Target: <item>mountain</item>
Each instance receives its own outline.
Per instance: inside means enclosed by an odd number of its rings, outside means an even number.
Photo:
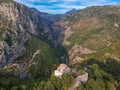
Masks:
[[[46,13],[43,13],[33,9],[26,7],[25,5],[19,4],[13,1],[8,2],[0,3],[0,13],[0,28],[1,32],[0,37],[0,67],[5,68],[5,67],[8,68],[9,66],[7,65],[13,66],[14,68],[14,64],[17,64],[18,70],[14,73],[16,74],[23,78],[26,77],[36,77],[39,75],[49,75],[52,68],[57,64],[65,60],[61,59],[61,57],[65,57],[64,56],[65,53],[58,52],[58,50],[56,50],[57,44],[54,37],[54,33],[51,25],[57,20],[59,16],[50,15]],[[36,72],[35,70],[36,68]]]
[[[61,27],[64,28],[64,35],[63,32],[62,34],[63,30],[61,30],[61,34],[60,36],[64,36],[63,39],[64,37],[62,44],[66,49],[68,53],[69,57],[71,63],[75,63],[80,62],[83,60],[86,60],[92,58],[101,59],[111,57],[117,58],[120,61],[119,54],[114,54],[117,52],[119,52],[119,50],[113,51],[114,47],[114,44],[119,43],[120,37],[120,33],[119,26],[120,28],[120,23],[119,18],[120,20],[120,15],[119,11],[120,7],[119,5],[110,5],[106,6],[95,6],[86,8],[82,10],[80,10],[73,14],[67,15],[69,16],[62,17],[62,19],[58,22]],[[100,54],[99,55],[99,56],[96,55]],[[108,55],[108,56],[105,55],[109,54]],[[57,37],[59,38],[59,36]],[[107,52],[106,50],[107,48]],[[114,51],[114,53],[112,52]],[[111,48],[113,49],[110,49]],[[73,60],[75,61],[72,61]]]
[[[69,11],[64,14],[67,15],[72,14],[78,11],[75,9],[73,9]]]
[[[0,3],[0,90],[119,90],[120,88],[120,44],[120,5],[94,6],[79,10],[74,9],[70,11],[63,15],[52,15],[47,13],[41,12],[33,8],[28,8],[27,6],[18,3],[12,0],[1,0]],[[55,77],[54,73],[60,73],[61,71],[63,75],[59,77]],[[59,64],[63,62],[65,64]],[[86,77],[86,80],[82,80]],[[60,66],[57,68],[58,64]]]

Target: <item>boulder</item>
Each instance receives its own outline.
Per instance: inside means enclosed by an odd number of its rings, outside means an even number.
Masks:
[[[88,80],[88,75],[90,75],[86,72],[82,75],[77,76],[76,81],[74,87],[75,88],[80,87],[78,86],[82,83],[85,84]]]
[[[81,82],[84,83],[86,83],[88,80],[88,73],[86,71],[83,75],[79,75],[76,79]]]

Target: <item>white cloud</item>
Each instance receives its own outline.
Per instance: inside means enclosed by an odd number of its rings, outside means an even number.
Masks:
[[[30,7],[33,7],[41,11],[47,12],[50,13],[63,13],[69,10],[74,8],[77,9],[81,9],[87,7],[87,6],[100,5],[112,4],[116,4],[118,2],[116,1],[112,1],[112,2],[108,0],[94,0],[96,1],[90,0],[15,0],[26,5]],[[37,5],[35,4],[38,3]]]
[[[75,8],[76,9],[80,9],[85,8],[85,6],[81,6],[71,5],[66,5],[60,4],[56,6],[61,7],[71,9]]]

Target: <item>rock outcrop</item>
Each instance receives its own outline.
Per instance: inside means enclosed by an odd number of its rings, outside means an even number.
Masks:
[[[75,64],[83,61],[87,58],[81,58],[80,55],[83,55],[95,53],[96,52],[87,48],[85,48],[79,45],[75,44],[69,52],[69,54],[68,52],[69,58],[71,62],[71,64]]]
[[[70,73],[70,69],[71,70],[66,64],[60,64],[57,69],[57,70],[54,71],[54,76],[60,77],[65,74]]]
[[[78,86],[82,83],[85,84],[88,80],[88,75],[90,75],[86,72],[82,75],[77,76],[76,81],[74,87],[75,88],[80,87]]]
[[[56,70],[54,72],[54,76],[59,77],[61,78],[62,76],[69,73],[70,74],[74,77],[75,77],[74,81],[75,79],[75,83],[74,83],[72,88],[74,89],[78,87],[79,87],[80,84],[86,84],[88,80],[89,76],[89,73],[85,71],[88,69],[86,67],[83,74],[81,74],[76,70],[69,67],[65,64],[60,64]],[[71,89],[70,88],[70,90],[71,90]]]

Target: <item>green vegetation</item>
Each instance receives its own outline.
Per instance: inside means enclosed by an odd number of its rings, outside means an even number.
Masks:
[[[60,55],[56,49],[51,46],[50,46],[46,43],[42,41],[38,38],[34,36],[33,35],[28,45],[27,46],[27,50],[25,54],[21,57],[21,61],[23,62],[27,62],[28,63],[32,58],[34,54],[37,50],[40,50],[40,53],[37,55],[35,57],[33,61],[34,63],[35,61],[36,65],[33,65],[31,66],[29,71],[30,71],[31,74],[32,72],[33,77],[37,78],[37,77],[41,75],[44,76],[45,74],[45,73],[49,75],[52,68],[55,68],[56,65],[60,63]]]
[[[12,90],[67,90],[72,83],[73,79],[73,77],[69,74],[66,75],[62,77],[64,78],[57,78],[53,76],[51,76],[51,78],[45,81],[46,80],[38,81],[22,80],[15,78],[11,77],[7,79],[5,78],[0,79],[0,86],[1,84],[0,90],[4,89],[5,90],[9,90],[7,89]]]
[[[89,69],[89,71],[88,71],[90,75],[89,74],[89,79],[86,85],[79,85],[81,86],[77,89],[79,90],[114,90],[116,88],[118,90],[120,89],[119,87],[120,79],[119,80],[120,72],[120,63],[118,62],[114,59],[108,58],[110,59],[105,60],[106,62],[93,59],[91,59],[81,64],[77,64],[72,66],[72,67],[77,69],[78,70],[84,67],[90,68]]]
[[[91,54],[84,54],[78,53],[74,55],[74,59],[77,57],[83,58],[84,60],[88,60],[92,58],[96,59],[100,61],[104,61],[105,62],[108,58],[112,58],[116,60],[120,61],[120,29],[119,31],[120,25],[120,13],[117,6],[92,6],[94,7],[89,7],[85,9],[79,11],[73,14],[67,16],[63,18],[62,19],[63,24],[64,24],[67,26],[64,27],[70,27],[72,32],[73,32],[67,39],[65,38],[70,44],[71,45],[66,45],[64,46],[67,51],[68,52],[73,51],[77,51],[77,49],[72,50],[74,49],[72,47],[76,44],[85,48],[87,48],[95,52]],[[72,54],[68,56],[71,57],[72,55]],[[81,63],[84,63],[84,61],[82,62],[81,60]],[[66,21],[68,24],[66,25]],[[72,59],[71,62],[73,61]]]
[[[120,59],[120,55],[119,57],[120,53],[120,42],[118,41],[119,42],[115,42],[108,47],[104,49],[102,49],[97,52],[93,54],[87,55],[83,55],[83,57],[92,58],[94,58],[101,61],[107,60],[107,58],[113,58],[119,61]]]
[[[120,39],[120,35],[118,34],[120,34],[119,29],[113,26],[114,24],[114,22],[112,22],[112,25],[108,25],[109,23],[108,21],[106,24],[106,22],[103,24],[107,26],[100,26],[99,29],[96,25],[95,23],[93,27],[85,25],[84,27],[84,24],[79,27],[72,27],[72,31],[74,32],[70,37],[69,39],[68,37],[68,41],[70,41],[71,45],[69,46],[70,48],[76,43],[80,45],[82,45],[88,48],[95,50],[97,50],[105,48],[110,44],[108,43],[112,43],[119,40]],[[86,21],[87,24],[86,18],[85,20],[82,20],[81,23],[84,23]],[[90,22],[95,22],[94,19]],[[74,26],[77,22],[72,25],[70,26]],[[102,19],[99,21],[97,22],[102,22]],[[98,23],[100,24],[102,25],[102,23]]]
[[[77,68],[75,69],[82,70],[82,68],[86,66],[88,68],[89,78],[88,82],[86,84],[82,84],[76,89],[79,90],[114,90],[116,88],[118,90],[120,89],[120,82],[119,78],[120,72],[120,63],[113,59],[108,59],[107,58],[106,63],[102,62],[100,62],[97,60],[92,59],[85,62],[86,63],[74,65],[74,67],[72,65],[72,68]],[[52,75],[47,79],[42,79],[30,80],[20,79],[13,77],[5,77],[0,79],[0,90],[2,90],[4,87],[4,90],[36,90],[69,90],[67,89],[72,88],[75,83],[75,81],[74,77],[70,74],[63,75],[62,78],[58,78]]]
[[[111,76],[109,75],[111,74],[108,74],[104,71],[96,64],[92,64],[90,73],[89,78],[89,79],[86,85],[79,85],[81,86],[77,89],[80,90],[113,90],[114,87],[115,89],[115,85],[111,85],[113,84],[113,80]]]

